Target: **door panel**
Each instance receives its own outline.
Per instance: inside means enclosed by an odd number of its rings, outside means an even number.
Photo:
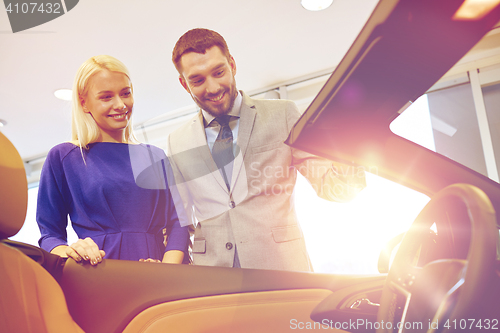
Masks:
[[[268,332],[272,333],[287,332],[300,328],[311,327],[317,330],[326,329],[318,323],[314,323],[308,316],[316,305],[333,292],[322,289],[304,289],[299,290],[273,291],[223,295],[188,299],[161,304],[147,309],[134,318],[124,331],[124,333],[140,332],[150,333],[171,332],[197,332],[210,333],[237,332],[241,333]]]
[[[334,291],[359,284],[362,289],[363,284],[372,281],[383,281],[386,276],[359,276],[316,274],[311,273],[231,268],[147,263],[119,260],[105,260],[96,266],[78,264],[72,260],[68,260],[64,268],[60,283],[65,294],[69,310],[76,322],[87,332],[121,332],[133,318],[146,309],[156,305],[176,301],[210,296],[298,289],[322,289],[326,291]]]

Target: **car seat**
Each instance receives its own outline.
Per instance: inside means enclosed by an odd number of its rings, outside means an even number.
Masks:
[[[43,267],[24,253],[12,246],[7,239],[17,233],[23,225],[26,214],[27,204],[27,181],[22,159],[13,144],[0,132],[0,332],[84,332],[75,322],[68,311],[67,304],[63,292],[55,278]]]

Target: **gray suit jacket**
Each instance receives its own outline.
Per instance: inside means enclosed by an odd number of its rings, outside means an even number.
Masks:
[[[194,241],[192,251],[194,264],[232,267],[236,245],[241,267],[248,268],[307,271],[312,270],[302,231],[298,223],[294,209],[293,194],[298,170],[309,180],[319,195],[330,200],[347,201],[364,187],[364,178],[347,180],[332,167],[332,162],[292,148],[283,143],[300,115],[294,102],[281,100],[255,100],[243,93],[238,136],[239,152],[234,160],[230,192],[228,191],[220,172],[216,167],[206,141],[203,117],[201,111],[190,121],[171,134],[168,140],[168,152],[175,179],[175,186],[183,201],[183,206],[178,208],[178,213],[184,216],[184,223],[193,223]],[[356,190],[346,190],[349,185]]]

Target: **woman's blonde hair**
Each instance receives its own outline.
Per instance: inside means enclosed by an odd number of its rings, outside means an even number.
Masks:
[[[97,140],[100,135],[100,129],[90,113],[84,112],[82,104],[82,100],[86,98],[89,88],[89,82],[91,77],[100,71],[106,69],[110,71],[122,73],[126,75],[130,81],[130,76],[127,68],[120,60],[108,55],[98,55],[90,58],[81,65],[74,79],[72,95],[72,138],[71,142],[81,148],[88,149],[87,145]],[[133,132],[132,120],[129,120],[127,127],[124,132],[124,142],[138,142]]]

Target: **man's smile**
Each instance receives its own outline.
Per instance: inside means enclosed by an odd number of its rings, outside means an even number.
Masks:
[[[211,98],[207,98],[207,100],[214,103],[218,103],[219,102],[223,99],[225,95],[225,91],[223,91],[218,95],[216,96]]]

